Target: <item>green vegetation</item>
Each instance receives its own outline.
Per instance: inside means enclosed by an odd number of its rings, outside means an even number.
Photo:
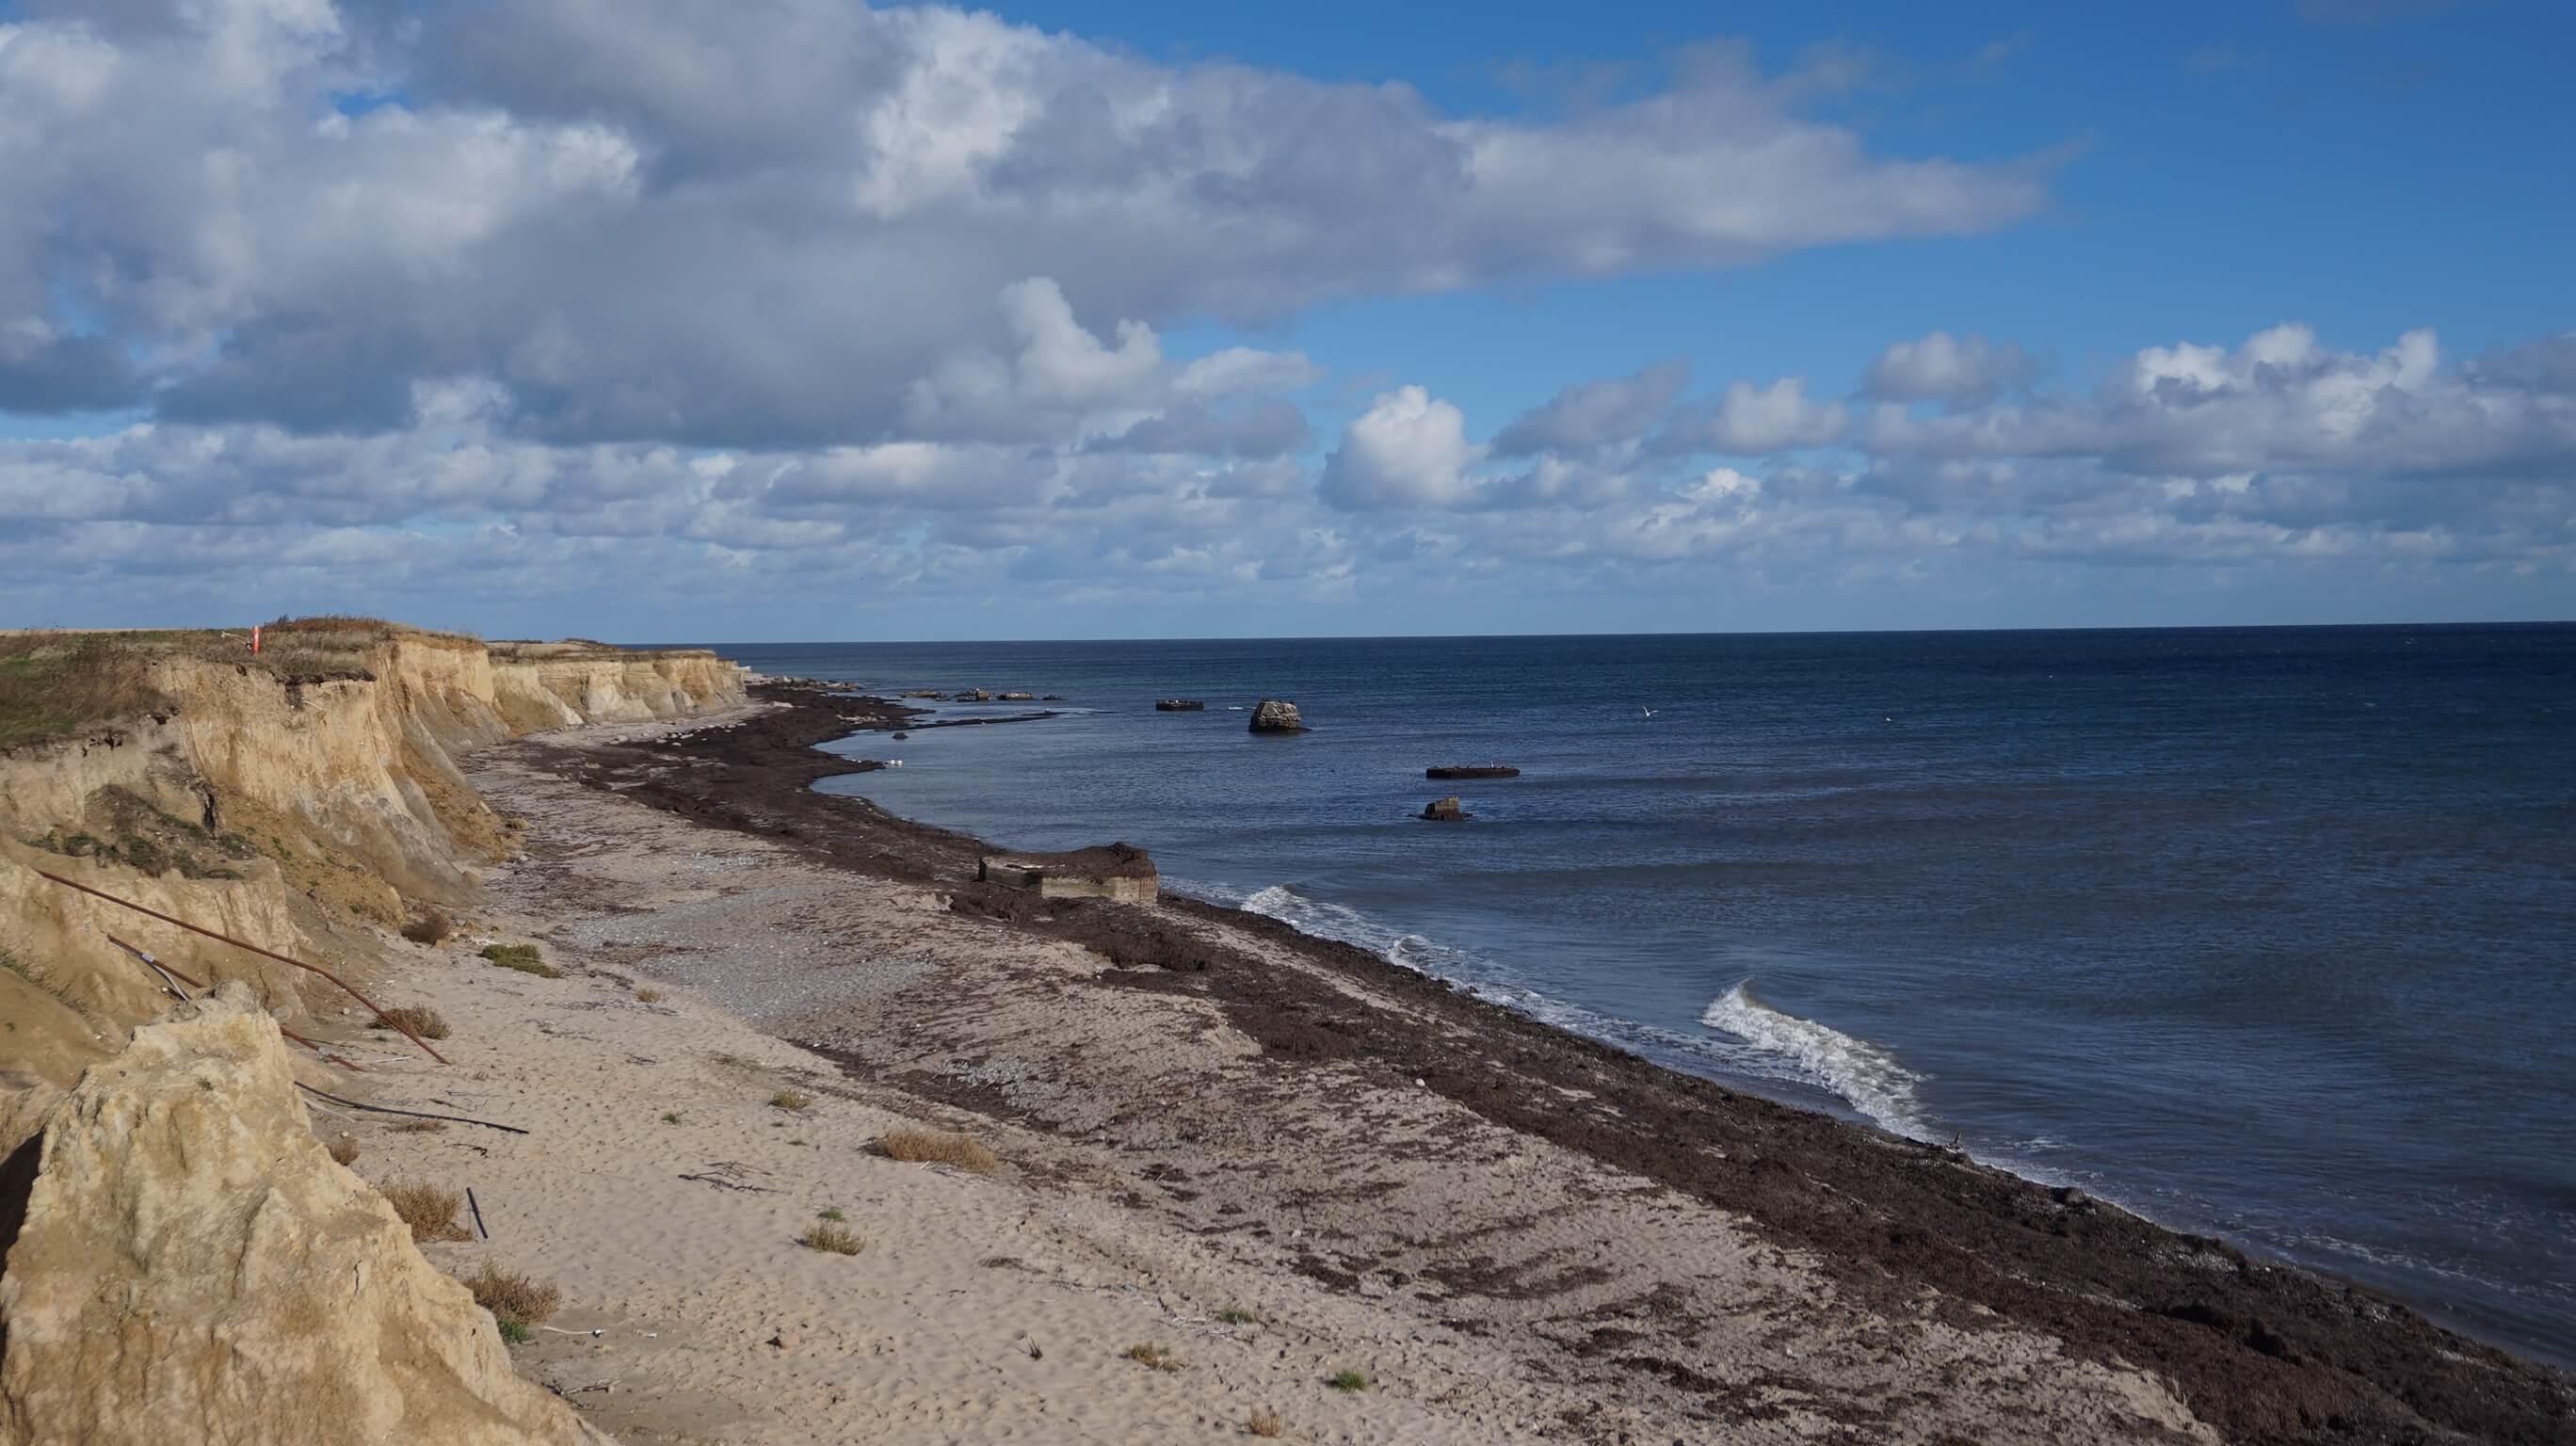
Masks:
[[[678,1125],[683,1123],[684,1117],[680,1112],[676,1111],[666,1112],[660,1117],[663,1122],[670,1125]]]
[[[554,979],[563,977],[560,971],[544,963],[538,947],[533,944],[501,945],[486,945],[480,952],[480,957],[498,966],[543,978]]]
[[[782,1090],[773,1094],[769,1102],[772,1107],[793,1112],[803,1111],[811,1105],[813,1097],[800,1092],[789,1090]]]
[[[1327,1378],[1325,1384],[1334,1389],[1346,1392],[1358,1392],[1368,1390],[1370,1383],[1368,1377],[1362,1373],[1355,1370],[1344,1369]]]
[[[1230,1325],[1257,1324],[1261,1319],[1254,1313],[1236,1308],[1228,1308],[1217,1312],[1216,1318],[1219,1322]]]
[[[513,1320],[496,1318],[496,1325],[499,1333],[506,1343],[514,1345],[524,1344],[534,1341],[536,1333],[533,1327]]]
[[[1178,1373],[1184,1365],[1165,1345],[1140,1342],[1128,1347],[1125,1354],[1127,1358],[1166,1373]]]
[[[817,1213],[819,1219],[835,1223],[844,1221],[846,1217],[843,1211],[837,1207],[829,1207]]]

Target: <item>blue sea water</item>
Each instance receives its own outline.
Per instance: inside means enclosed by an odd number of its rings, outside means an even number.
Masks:
[[[1925,1138],[1957,1139],[1981,1158],[2396,1292],[2441,1319],[2536,1356],[2576,1363],[2576,626],[724,647],[757,670],[854,680],[878,689],[988,687],[1068,694],[1065,716],[1039,723],[865,736],[840,747],[905,766],[822,785],[1017,847],[1058,848],[1121,839],[1149,848],[1171,885],[1346,939],[1681,1068]],[[1244,709],[1266,695],[1296,700],[1313,732],[1253,737]],[[1428,784],[1425,765],[1496,760],[1525,770],[1512,781]],[[1418,821],[1425,802],[1455,791],[1475,817],[1462,825]],[[1154,698],[1203,697],[1207,713],[1155,713]]]

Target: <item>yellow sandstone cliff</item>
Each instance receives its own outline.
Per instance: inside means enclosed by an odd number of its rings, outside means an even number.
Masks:
[[[344,916],[390,926],[423,909],[466,901],[481,870],[509,852],[509,828],[466,786],[456,758],[495,740],[575,723],[695,716],[743,701],[743,670],[706,652],[631,652],[593,644],[485,644],[465,637],[387,630],[330,676],[298,678],[195,651],[153,661],[150,687],[167,705],[68,736],[0,751],[0,1076],[14,1072],[65,1085],[167,1001],[148,972],[109,941],[120,938],[205,981],[238,980],[291,1025],[305,1012],[303,975],[48,882],[40,869],[299,958],[315,931]]]

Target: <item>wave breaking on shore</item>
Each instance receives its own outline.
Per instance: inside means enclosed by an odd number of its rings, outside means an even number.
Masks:
[[[1367,948],[1392,964],[1438,978],[1546,1023],[1663,1060],[1725,1075],[1792,1085],[1830,1095],[1875,1124],[1911,1138],[1930,1139],[1933,1132],[1921,1115],[1916,1089],[1922,1078],[1875,1044],[1763,1004],[1741,982],[1703,1010],[1699,1021],[1711,1034],[1692,1034],[1613,1016],[1528,988],[1491,959],[1390,926],[1360,910],[1301,894],[1290,884],[1276,884],[1248,893],[1200,885],[1189,891],[1289,924],[1301,932]]]

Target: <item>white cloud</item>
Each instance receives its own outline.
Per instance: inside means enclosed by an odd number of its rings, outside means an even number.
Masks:
[[[1319,491],[1328,504],[1351,510],[1438,508],[1458,507],[1471,499],[1474,489],[1466,472],[1483,458],[1483,449],[1467,442],[1463,412],[1451,403],[1433,398],[1421,386],[1406,386],[1378,396],[1370,408],[1350,424],[1325,468]]]
[[[690,0],[527,0],[502,7],[331,6],[320,0],[191,0],[9,26],[0,72],[0,326],[34,317],[138,359],[172,418],[360,431],[401,425],[414,381],[479,374],[513,388],[515,430],[548,438],[802,447],[900,440],[912,385],[964,348],[1026,360],[1020,386],[1083,404],[1153,368],[1142,337],[1177,320],[1273,318],[1328,298],[1556,275],[1732,265],[1808,245],[1993,229],[2035,212],[2045,183],[2031,167],[1878,157],[1854,130],[1799,114],[1810,88],[1764,75],[1734,50],[1702,51],[1665,91],[1544,121],[1444,113],[1402,85],[1335,84],[1237,64],[1166,65],[973,11],[805,0],[746,0],[714,10]],[[94,354],[18,353],[0,371],[0,408],[64,410],[118,390]],[[1255,386],[1280,389],[1295,372],[1283,362]],[[1189,386],[1218,385],[1214,360]]]
[[[1893,343],[1871,364],[1864,387],[1871,397],[1900,401],[1965,401],[1985,399],[2001,388],[2027,379],[2034,369],[2030,358],[2016,344],[1995,344],[1974,333],[1958,339],[1946,332],[1935,331],[1920,339]]]
[[[1844,403],[1811,401],[1802,378],[1788,377],[1761,388],[1743,380],[1731,383],[1715,403],[1686,409],[1675,420],[1662,445],[1668,450],[1691,451],[1704,450],[1755,457],[1792,449],[1823,446],[1841,439],[1849,423]]]

